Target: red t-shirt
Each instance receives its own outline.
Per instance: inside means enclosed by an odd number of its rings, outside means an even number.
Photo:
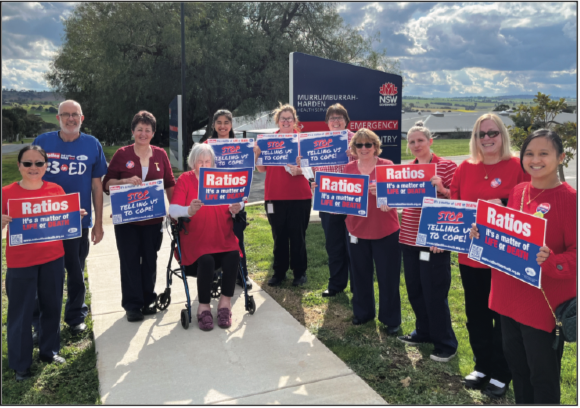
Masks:
[[[182,256],[182,265],[192,265],[201,255],[239,250],[238,240],[233,232],[233,219],[228,205],[211,206],[203,205],[197,213],[190,218],[190,222],[185,224],[188,234],[180,233],[180,237]],[[171,203],[183,206],[189,206],[191,201],[198,198],[198,180],[193,170],[183,173],[178,179],[174,191]]]
[[[416,246],[416,239],[418,231],[421,214],[421,208],[404,208],[402,214],[401,225],[401,229],[399,238],[399,242],[407,245]],[[445,188],[449,188],[452,179],[457,166],[453,161],[439,157],[434,154],[433,153],[431,163],[437,164],[437,175],[441,178]],[[416,164],[418,163],[417,158],[409,163]],[[437,194],[438,198],[446,198],[438,192]]]
[[[524,172],[520,165],[520,160],[516,156],[509,159],[501,161],[493,165],[485,165],[481,162],[474,164],[466,160],[459,165],[455,173],[450,187],[451,193],[451,199],[475,202],[479,199],[485,200],[498,199],[507,199],[513,188],[521,182],[530,180],[530,176]],[[458,258],[460,264],[476,268],[489,269],[489,267],[478,262],[467,258],[467,254],[459,253]],[[487,173],[488,179],[484,179]]]
[[[381,239],[399,230],[399,223],[397,211],[396,209],[386,212],[381,211],[377,206],[376,196],[368,192],[368,212],[367,217],[363,217],[351,215],[347,216],[345,222],[348,230],[354,237],[365,239]],[[344,174],[361,174],[358,168],[358,161],[354,161],[345,166]],[[393,165],[392,161],[386,159],[378,158],[376,165]],[[374,168],[372,172],[369,176],[369,181],[376,181],[376,171]]]
[[[9,232],[10,224],[8,224],[6,234],[6,260],[8,268],[23,268],[47,263],[64,256],[64,248],[61,240],[56,241],[15,246],[10,246],[9,241]],[[12,199],[35,198],[62,195],[66,194],[62,187],[54,183],[44,181],[42,187],[36,190],[29,190],[22,188],[17,181],[2,188],[2,214],[8,215],[8,200]]]
[[[139,157],[134,153],[134,144],[119,148],[115,153],[110,161],[107,173],[102,181],[103,187],[103,191],[107,194],[111,194],[106,187],[107,182],[112,179],[117,179],[117,180],[130,178],[134,176],[142,177],[142,168]],[[165,189],[175,186],[175,181],[170,162],[164,149],[151,145],[152,151],[152,155],[149,161],[148,171],[144,181],[163,179]],[[163,218],[157,218],[148,220],[130,223],[136,225],[150,225],[162,223]]]
[[[547,221],[545,243],[550,249],[550,256],[541,266],[541,284],[554,311],[561,304],[577,295],[577,209],[576,205],[577,191],[565,183],[555,188],[544,191],[530,187],[531,183],[525,182],[515,187],[509,198],[508,207],[520,210],[522,195],[525,189],[523,212],[534,214],[540,204],[549,204],[550,210],[543,216]],[[550,332],[555,328],[555,320],[541,290],[492,268],[492,277],[489,307],[500,314],[512,318],[518,322],[537,329]],[[535,259],[537,254],[529,254]],[[530,197],[534,199],[528,204]]]

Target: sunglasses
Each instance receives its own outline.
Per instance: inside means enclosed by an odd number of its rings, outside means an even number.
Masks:
[[[44,166],[46,162],[42,162],[44,161],[40,162],[34,162],[36,163],[30,162],[21,162],[22,165],[27,168],[32,167],[33,164],[37,167],[39,168]]]
[[[374,146],[373,143],[356,143],[355,146],[360,149],[364,146],[366,148],[370,148]]]
[[[489,138],[494,138],[498,136],[500,133],[500,132],[496,130],[492,130],[490,131],[486,132],[488,133],[481,131],[479,133],[479,138],[481,139],[485,138],[486,134]]]

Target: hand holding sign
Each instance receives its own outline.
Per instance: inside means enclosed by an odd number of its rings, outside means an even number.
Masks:
[[[12,217],[11,217],[7,215],[2,214],[2,229],[3,229],[12,221]]]
[[[198,199],[194,199],[190,204],[189,208],[188,209],[188,215],[192,218],[203,205],[203,203],[202,201]]]
[[[121,184],[131,184],[135,186],[138,186],[142,184],[142,180],[141,178],[137,176],[133,176],[133,177],[125,179],[123,179],[124,183]]]
[[[230,212],[234,215],[238,214],[241,210],[241,208],[242,208],[240,203],[234,203],[236,204],[232,204],[228,207]]]

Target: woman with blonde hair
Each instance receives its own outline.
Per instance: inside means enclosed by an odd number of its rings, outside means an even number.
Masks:
[[[483,393],[492,398],[502,397],[506,392],[512,376],[503,352],[502,343],[501,321],[498,313],[490,309],[488,305],[491,286],[491,268],[468,258],[466,254],[458,254],[460,272],[464,291],[468,333],[475,361],[474,371],[463,379],[467,388],[480,389],[484,387]],[[470,158],[459,165],[454,175],[451,185],[451,199],[475,202],[480,199],[505,206],[510,193],[515,186],[529,179],[520,166],[520,160],[511,153],[510,140],[506,127],[497,115],[489,113],[478,118],[473,128],[470,144]]]

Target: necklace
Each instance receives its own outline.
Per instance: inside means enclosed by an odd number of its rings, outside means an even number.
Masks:
[[[485,167],[485,163],[484,165],[483,162],[482,162],[484,170],[486,174],[484,178],[486,181],[489,178],[488,175],[487,171]],[[493,169],[496,164],[500,162],[498,161],[497,163],[493,164],[492,169]],[[490,171],[491,173],[491,170]]]
[[[545,191],[545,189],[543,190],[537,195],[532,199],[531,200],[530,195],[531,189],[532,187],[530,182],[530,187],[528,191],[528,200],[526,204],[527,205],[528,205],[540,195]]]

